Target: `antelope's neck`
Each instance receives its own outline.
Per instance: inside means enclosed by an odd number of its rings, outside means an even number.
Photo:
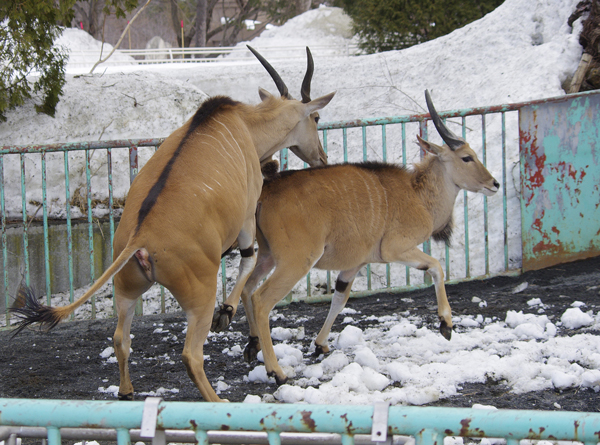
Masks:
[[[255,110],[246,123],[250,130],[252,139],[259,159],[262,161],[270,157],[278,151],[292,144],[288,144],[287,138],[290,133],[298,123],[298,116],[296,112],[289,107],[274,106],[270,109],[267,104],[260,104]]]
[[[460,189],[456,186],[447,173],[442,163],[439,159],[432,157],[421,174],[425,176],[422,178],[423,186],[420,192],[422,200],[427,209],[432,216],[434,233],[444,227],[452,217],[453,210],[456,198]]]

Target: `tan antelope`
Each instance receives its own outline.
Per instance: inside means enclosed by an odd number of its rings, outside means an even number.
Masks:
[[[312,267],[329,270],[339,270],[331,306],[325,322],[315,341],[316,355],[329,351],[327,339],[335,319],[347,301],[352,283],[359,269],[368,263],[384,263],[397,262],[426,271],[433,277],[437,299],[441,335],[450,340],[452,329],[451,311],[445,291],[443,270],[437,260],[419,250],[417,246],[430,238],[446,240],[451,236],[453,205],[460,189],[492,195],[498,190],[499,184],[485,168],[467,142],[450,131],[438,116],[426,90],[426,102],[433,121],[446,145],[438,146],[417,136],[420,147],[431,154],[412,169],[383,163],[341,164],[303,170],[283,172],[272,180],[266,180],[257,207],[257,226],[258,258],[256,267],[247,282],[241,295],[250,327],[250,341],[245,350],[245,360],[252,361],[261,347],[267,372],[281,385],[288,378],[277,362],[269,330],[269,312]],[[256,286],[272,270],[271,274],[255,292]]]
[[[211,325],[216,298],[217,276],[222,253],[237,240],[242,256],[237,283],[232,292],[232,298],[237,299],[256,261],[254,250],[255,230],[255,212],[263,181],[260,164],[282,148],[289,147],[303,160],[312,166],[325,165],[327,160],[317,133],[318,110],[329,104],[334,92],[310,101],[310,84],[312,73],[312,59],[307,47],[308,65],[302,89],[302,101],[293,100],[281,78],[262,56],[250,48],[271,75],[282,97],[275,97],[260,88],[262,102],[257,105],[247,105],[222,96],[211,98],[204,102],[192,118],[168,137],[139,173],[131,186],[123,213],[114,238],[114,262],[80,299],[67,306],[55,308],[40,305],[30,290],[25,290],[25,306],[13,309],[22,319],[16,332],[35,322],[51,329],[86,301],[113,276],[118,323],[114,335],[114,345],[120,372],[119,399],[133,399],[133,388],[127,368],[131,342],[130,331],[136,301],[155,281],[168,288],[186,313],[188,324],[182,358],[188,373],[206,401],[220,401],[204,373],[203,346]]]

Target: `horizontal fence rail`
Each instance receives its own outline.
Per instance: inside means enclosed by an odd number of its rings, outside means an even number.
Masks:
[[[254,58],[245,46],[233,46],[229,47],[191,47],[179,48],[175,47],[134,49],[119,49],[113,56],[102,64],[106,65],[136,65],[178,63],[215,63],[249,61],[254,63]],[[258,51],[270,60],[285,59],[306,59],[306,45],[281,47],[275,46],[255,47]],[[353,56],[360,53],[358,46],[352,42],[345,45],[311,45],[311,52],[314,57]],[[100,52],[96,50],[71,50],[69,53],[71,61],[68,66],[90,66],[100,59]]]
[[[140,430],[139,437],[156,445],[167,443],[165,431],[173,437],[173,430],[193,433],[195,440],[201,445],[210,443],[211,432],[243,432],[238,438],[248,441],[255,437],[251,433],[265,433],[269,445],[285,444],[284,434],[314,434],[331,433],[339,435],[343,445],[350,445],[362,442],[354,440],[357,435],[369,435],[373,443],[392,443],[392,436],[412,436],[416,445],[442,445],[444,437],[503,438],[510,445],[516,445],[522,440],[578,441],[588,445],[596,445],[600,440],[600,413],[532,411],[426,407],[389,406],[383,402],[377,402],[372,406],[220,403],[164,402],[157,398],[149,398],[144,402],[30,400],[26,399],[0,399],[0,434],[3,427],[45,427],[48,445],[59,445],[62,439],[62,428],[85,428],[87,437],[93,437],[93,429],[114,429],[118,445],[131,444],[133,430]],[[68,437],[75,437],[70,429]]]
[[[74,300],[112,262],[112,245],[114,233],[131,182],[164,139],[126,140],[0,147],[0,206],[2,226],[2,264],[0,309],[9,307],[20,283],[24,282],[45,296],[45,304],[62,305]],[[574,95],[540,101],[448,111],[439,113],[455,133],[463,135],[501,185],[501,191],[491,197],[465,192],[459,195],[455,207],[455,229],[451,246],[427,241],[421,248],[438,259],[444,268],[447,282],[475,279],[506,273],[518,273],[521,266],[521,236],[518,179],[513,176],[519,155],[518,110],[531,104],[563,101]],[[330,163],[375,161],[409,164],[419,162],[423,155],[414,142],[416,136],[438,138],[425,113],[416,115],[322,123],[319,128]],[[400,291],[429,285],[430,281],[423,273],[404,266],[372,264],[359,274],[353,286],[353,297],[381,291]],[[313,269],[286,300],[318,301],[331,298],[331,273]],[[165,289],[155,286],[138,302],[137,313],[161,313],[178,310],[178,305]],[[112,290],[110,283],[89,303],[78,310],[76,316],[82,318],[113,317]],[[239,258],[238,254],[223,258],[217,295],[220,300],[234,285]],[[306,167],[301,161],[283,150],[280,159],[281,169]],[[8,313],[0,323],[9,325]]]

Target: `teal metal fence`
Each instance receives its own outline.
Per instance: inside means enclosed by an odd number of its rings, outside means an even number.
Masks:
[[[416,445],[442,445],[445,437],[490,438],[504,438],[508,445],[517,445],[522,440],[576,441],[589,445],[596,445],[600,440],[600,413],[530,411],[398,406],[390,407],[382,402],[368,406],[270,404],[165,402],[151,397],[144,402],[32,400],[24,399],[0,399],[0,433],[2,427],[46,427],[48,445],[61,444],[61,428],[86,428],[86,437],[93,437],[93,430],[106,429],[115,430],[118,445],[131,444],[131,430],[139,428],[141,438],[157,445],[165,443],[165,431],[176,430],[192,432],[197,443],[201,445],[208,444],[210,431],[251,433],[256,431],[267,435],[268,445],[281,445],[283,435],[290,433],[303,433],[307,434],[330,433],[339,434],[342,445],[353,445],[357,435],[370,435],[372,443],[391,444],[392,436],[412,436]],[[255,437],[248,434],[237,443],[247,443]]]
[[[20,282],[24,281],[46,296],[46,304],[58,305],[71,301],[112,262],[112,239],[130,182],[160,144],[163,139],[146,139],[43,145],[0,147],[0,207],[2,227],[2,295],[0,308],[9,306]],[[519,165],[519,113],[522,108],[567,100],[562,97],[540,101],[440,112],[441,116],[453,130],[467,139],[488,168],[501,184],[501,192],[492,197],[467,193],[460,194],[455,207],[455,232],[451,246],[427,242],[422,249],[441,260],[448,282],[488,277],[493,275],[521,271],[521,222]],[[406,116],[323,123],[319,126],[330,163],[369,161],[384,161],[403,164],[418,162],[422,155],[414,141],[416,136],[438,138],[426,113]],[[353,297],[384,290],[399,291],[431,284],[423,274],[401,265],[368,265],[353,285]],[[331,291],[331,274],[314,269],[289,297],[314,301],[329,298]],[[138,313],[167,311],[178,306],[164,289],[156,288],[138,304]],[[218,294],[219,299],[230,290],[235,280],[238,256],[223,259]],[[110,286],[95,299],[83,317],[113,316]],[[302,163],[284,150],[281,154],[281,168],[303,168]],[[565,98],[581,98],[595,93],[583,93]],[[6,314],[3,324],[10,323]]]

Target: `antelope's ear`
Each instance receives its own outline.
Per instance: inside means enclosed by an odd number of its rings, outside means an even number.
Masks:
[[[335,94],[335,91],[326,95],[313,100],[305,104],[305,115],[307,116],[314,112],[319,110],[323,108],[331,101]]]
[[[443,148],[433,143],[423,139],[418,135],[417,134],[418,145],[425,151],[435,155],[439,155],[443,152]]]
[[[259,94],[261,101],[264,101],[272,97],[273,97],[271,93],[264,89],[259,87]]]

